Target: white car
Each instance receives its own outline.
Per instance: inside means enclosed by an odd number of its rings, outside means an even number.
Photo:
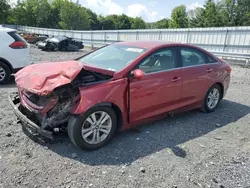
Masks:
[[[3,84],[7,82],[12,74],[16,72],[22,68],[28,65],[32,64],[32,63],[29,52],[29,46],[27,42],[13,29],[5,28],[0,26],[0,84]]]

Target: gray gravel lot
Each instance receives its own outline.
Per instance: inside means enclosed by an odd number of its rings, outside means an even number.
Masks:
[[[66,134],[61,134],[57,142],[49,143],[30,138],[24,134],[7,100],[8,93],[16,90],[13,79],[9,85],[0,86],[0,188],[23,187],[79,187],[83,188],[87,187],[108,188],[114,187],[123,188],[158,187],[166,188],[170,187],[187,188],[205,187],[223,188],[250,187],[250,112],[250,69],[233,66],[231,86],[226,97],[216,111],[210,114],[202,113],[196,110],[178,115],[172,118],[168,118],[141,126],[139,131],[128,131],[118,134],[110,144],[96,151],[90,152],[82,151],[71,144]],[[30,52],[35,62],[54,60],[68,60],[79,56],[85,52],[68,53],[56,52],[44,52],[32,47]]]

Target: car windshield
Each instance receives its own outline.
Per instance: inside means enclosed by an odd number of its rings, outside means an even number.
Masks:
[[[97,67],[117,72],[123,69],[124,68],[142,54],[146,51],[146,49],[137,47],[127,46],[118,44],[114,44],[102,48],[91,53],[79,59],[79,61],[88,65]]]

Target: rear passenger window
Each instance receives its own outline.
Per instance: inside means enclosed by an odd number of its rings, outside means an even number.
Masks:
[[[205,55],[201,52],[197,50],[189,48],[181,48],[181,55],[183,67],[186,67],[199,65],[206,64],[206,60]]]
[[[218,63],[216,62],[218,61],[213,58],[207,55],[206,56],[208,65],[209,64],[214,63]]]

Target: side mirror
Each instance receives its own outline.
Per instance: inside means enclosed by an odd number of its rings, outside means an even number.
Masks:
[[[139,69],[135,69],[132,73],[133,77],[134,77],[139,80],[143,78],[145,76],[145,72]]]

